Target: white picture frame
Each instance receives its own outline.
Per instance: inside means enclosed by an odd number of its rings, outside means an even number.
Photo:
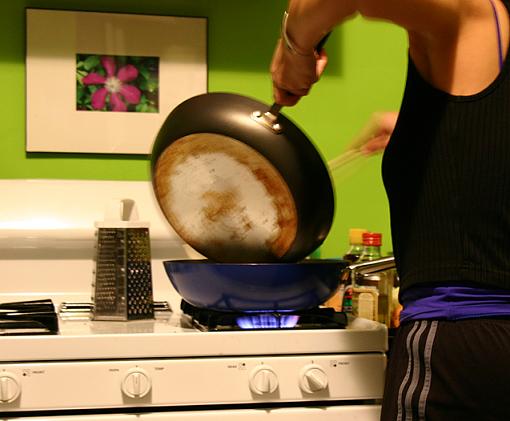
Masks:
[[[100,153],[111,154],[149,154],[158,131],[168,114],[181,102],[193,96],[207,92],[207,19],[202,17],[185,17],[116,13],[69,11],[26,8],[26,152]],[[147,70],[134,64],[129,67],[130,72],[123,71],[131,59],[155,71],[152,76],[147,76]],[[96,64],[89,72],[96,75],[87,77],[83,69],[85,59]],[[143,69],[152,86],[150,93],[141,79]],[[90,93],[95,82],[96,90],[103,89],[101,94]],[[102,102],[103,92],[108,93]],[[138,79],[129,80],[136,74]]]

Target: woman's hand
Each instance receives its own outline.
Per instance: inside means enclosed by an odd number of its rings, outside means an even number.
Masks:
[[[312,51],[308,53],[302,52],[297,53],[288,49],[280,38],[277,44],[273,57],[271,65],[271,71],[273,82],[273,93],[275,102],[281,105],[288,106],[294,105],[304,96],[308,94],[313,84],[318,81],[327,64],[327,56],[323,48],[320,52]]]
[[[382,111],[373,113],[368,123],[363,128],[360,133],[349,147],[359,149],[364,155],[372,155],[377,153],[383,151],[388,143],[396,124],[398,116],[398,112],[391,111],[389,112],[380,112]]]
[[[386,147],[394,130],[398,116],[398,112],[377,112],[373,113],[367,124],[362,129],[358,135],[349,143],[343,153],[328,161],[328,168],[332,171],[342,167],[358,158],[373,155],[383,151]]]

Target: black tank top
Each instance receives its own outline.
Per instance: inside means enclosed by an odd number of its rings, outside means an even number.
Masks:
[[[455,96],[436,89],[422,78],[410,59],[406,86],[396,127],[383,156],[382,173],[390,207],[392,240],[402,291],[414,285],[435,282],[473,282],[490,286],[510,288],[510,60],[507,54],[500,75],[485,89],[477,94],[468,96]]]

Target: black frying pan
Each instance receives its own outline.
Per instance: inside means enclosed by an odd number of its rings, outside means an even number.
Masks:
[[[152,180],[157,200],[166,217],[177,233],[190,245],[207,258],[220,262],[293,262],[301,260],[317,248],[325,239],[330,229],[334,214],[334,193],[328,170],[318,151],[304,133],[275,107],[271,109],[268,105],[250,98],[230,93],[209,93],[190,98],[175,108],[166,119],[158,134],[153,147],[151,159]]]

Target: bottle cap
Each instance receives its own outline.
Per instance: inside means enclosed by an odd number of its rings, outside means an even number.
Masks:
[[[362,234],[363,245],[374,246],[381,246],[382,242],[382,233],[366,232]]]
[[[366,229],[358,228],[352,228],[350,229],[349,230],[349,243],[352,244],[363,244],[363,240],[362,236],[364,232],[365,234],[367,231]]]

